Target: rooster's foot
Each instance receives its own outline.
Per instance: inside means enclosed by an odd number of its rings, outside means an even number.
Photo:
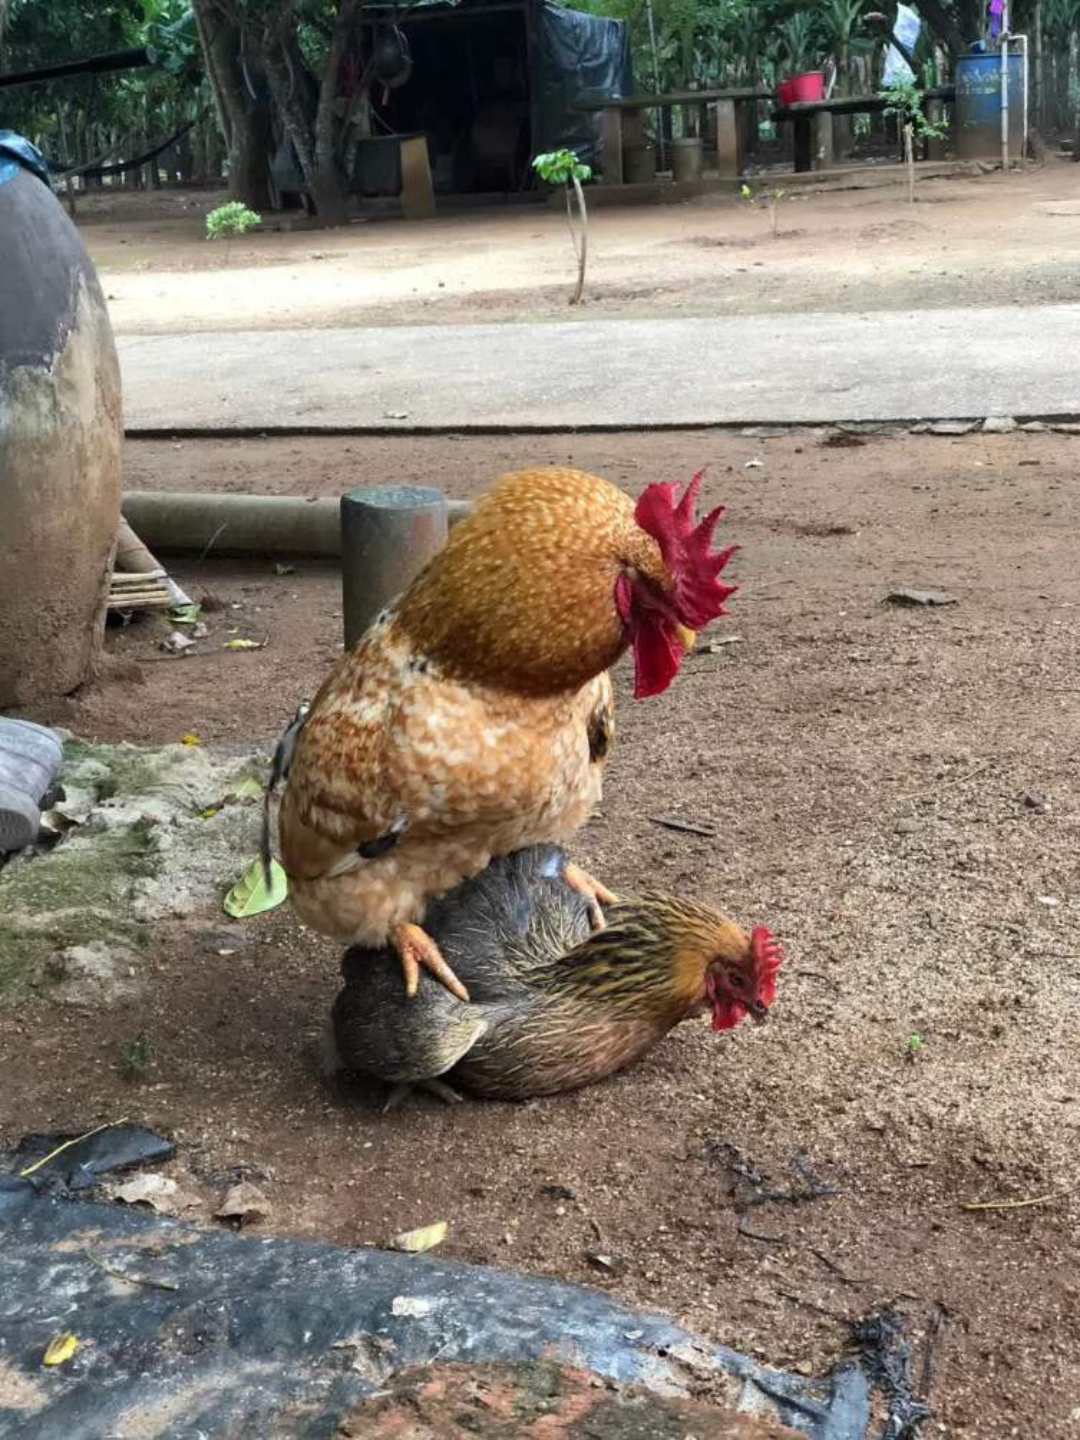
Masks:
[[[415,997],[418,988],[421,967],[425,968],[459,1000],[468,1003],[469,997],[468,993],[444,958],[437,944],[419,925],[404,923],[395,927],[391,935],[391,942],[401,960],[408,998]]]
[[[464,1097],[444,1080],[433,1078],[413,1083],[398,1083],[394,1085],[382,1109],[382,1113],[386,1114],[398,1108],[402,1102],[415,1090],[422,1090],[440,1099],[446,1104],[463,1103]]]
[[[575,864],[569,863],[564,868],[564,878],[571,888],[584,896],[588,903],[589,917],[593,930],[605,929],[605,920],[601,904],[607,905],[616,903],[618,897],[588,873]]]

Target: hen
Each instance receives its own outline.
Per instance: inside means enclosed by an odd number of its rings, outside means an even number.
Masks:
[[[338,1066],[396,1083],[394,1098],[413,1083],[456,1100],[453,1083],[486,1098],[518,1099],[572,1089],[600,1079],[634,1062],[683,1019],[711,1008],[713,1030],[730,1029],[746,1016],[763,1021],[773,1000],[782,950],[764,926],[747,933],[709,906],[659,895],[618,903],[608,912],[606,928],[591,933],[586,903],[565,881],[566,854],[555,846],[537,846],[493,862],[486,871],[434,903],[425,919],[430,933],[471,993],[471,1003],[463,1004],[426,976],[414,1001],[403,998],[393,952],[350,950],[341,965],[345,983],[332,1011],[333,1040]]]
[[[295,738],[279,818],[280,849],[294,906],[303,920],[329,937],[369,947],[391,943],[404,967],[407,993],[414,994],[424,965],[461,999],[467,994],[419,924],[430,900],[484,869],[490,859],[530,844],[564,839],[587,819],[601,794],[600,768],[613,740],[614,718],[608,668],[630,647],[635,655],[635,696],[654,696],[669,685],[696,630],[720,614],[733,589],[718,578],[735,547],[713,553],[710,542],[722,507],[695,524],[694,509],[700,474],[682,492],[672,483],[652,484],[635,503],[609,482],[573,469],[521,471],[499,479],[402,596],[385,610],[325,680]],[[566,877],[597,906],[613,899],[599,883],[571,866]]]

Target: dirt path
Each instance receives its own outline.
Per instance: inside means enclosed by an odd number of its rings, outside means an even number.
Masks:
[[[602,813],[578,839],[579,858],[617,889],[652,883],[716,899],[742,920],[770,922],[790,951],[772,1023],[721,1037],[687,1024],[633,1072],[577,1095],[519,1106],[417,1103],[384,1117],[372,1097],[325,1089],[305,1053],[334,993],[338,954],[281,913],[239,926],[218,913],[195,916],[158,935],[153,1001],[100,1013],[31,1004],[0,1014],[0,1139],[131,1115],[177,1135],[180,1173],[211,1207],[229,1176],[252,1174],[274,1200],[274,1228],[364,1245],[438,1218],[450,1222],[445,1254],[576,1279],[660,1309],[772,1362],[820,1370],[842,1353],[849,1320],[891,1303],[905,1315],[941,1434],[985,1440],[1074,1436],[1080,1373],[1076,1267],[1080,876],[1076,773],[1078,617],[1076,443],[1062,436],[879,439],[840,448],[811,433],[767,441],[712,433],[509,440],[212,442],[128,445],[128,485],[326,494],[372,479],[427,479],[465,496],[500,468],[545,460],[591,465],[632,488],[712,463],[707,498],[727,501],[742,590],[715,631],[734,643],[693,657],[668,696],[635,706],[619,673],[621,731]],[[323,675],[339,645],[339,582],[330,567],[301,562],[286,576],[268,562],[210,558],[176,566],[184,584],[221,602],[197,656],[177,661],[159,654],[153,621],[112,633],[110,676],[50,715],[87,736],[165,741],[191,730],[209,741],[268,736]],[[801,1163],[837,1192],[815,1201],[745,1205],[753,1172],[790,1187]],[[881,602],[896,584],[940,586],[959,600],[944,610],[902,610]],[[656,814],[716,827],[715,840],[657,828]],[[221,650],[230,628],[270,642],[252,654]],[[964,1211],[965,1201],[1034,1201],[1018,1209]],[[598,1250],[614,1258],[610,1272],[588,1260]]]
[[[767,216],[730,194],[677,205],[594,210],[587,305],[571,313],[566,306],[574,267],[563,216],[542,206],[456,215],[420,224],[391,221],[360,223],[340,232],[270,231],[234,242],[230,252],[204,239],[204,216],[223,196],[197,192],[92,197],[80,205],[80,223],[106,288],[115,327],[124,332],[320,327],[568,318],[703,315],[825,310],[846,311],[1064,302],[1080,296],[1080,166],[1057,161],[1023,175],[923,181],[915,207],[907,204],[901,188],[790,195],[781,202],[780,236],[773,240]]]

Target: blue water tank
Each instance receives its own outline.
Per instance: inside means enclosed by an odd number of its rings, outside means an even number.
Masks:
[[[998,159],[1001,154],[1001,59],[999,53],[971,53],[957,58],[955,68],[956,97],[955,110],[956,152],[961,159]],[[1011,157],[1021,158],[1024,126],[1024,60],[1020,53],[1010,53],[1008,61],[1009,150]]]

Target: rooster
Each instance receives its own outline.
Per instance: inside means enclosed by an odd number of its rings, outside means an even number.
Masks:
[[[279,814],[280,849],[294,907],[305,922],[327,936],[360,946],[391,945],[401,959],[407,995],[415,995],[422,966],[463,1001],[468,994],[420,923],[430,901],[483,870],[491,859],[531,844],[564,839],[588,818],[601,794],[601,766],[614,738],[614,714],[609,669],[629,647],[635,656],[635,697],[655,696],[669,685],[697,630],[720,614],[734,588],[718,579],[735,547],[713,552],[712,537],[722,506],[694,524],[700,473],[687,486],[653,483],[635,503],[613,484],[582,471],[554,469],[516,472],[500,478],[401,596],[389,606],[331,672],[289,741],[292,753]],[[595,926],[615,896],[588,874],[570,865],[565,878],[586,896]]]
[[[710,1010],[713,1030],[728,1030],[745,1017],[763,1021],[773,1000],[783,950],[764,926],[747,933],[711,907],[657,894],[618,903],[608,911],[605,929],[592,932],[585,898],[565,882],[566,855],[559,847],[535,846],[500,860],[432,905],[425,923],[444,956],[467,985],[473,1000],[463,1005],[432,979],[423,979],[415,1001],[403,999],[394,953],[351,950],[341,964],[345,983],[334,1005],[329,1068],[363,1072],[394,1083],[390,1105],[416,1083],[451,1101],[461,1098],[448,1081],[486,1098],[518,1099],[568,1090],[590,1083],[632,1064],[684,1018]]]

